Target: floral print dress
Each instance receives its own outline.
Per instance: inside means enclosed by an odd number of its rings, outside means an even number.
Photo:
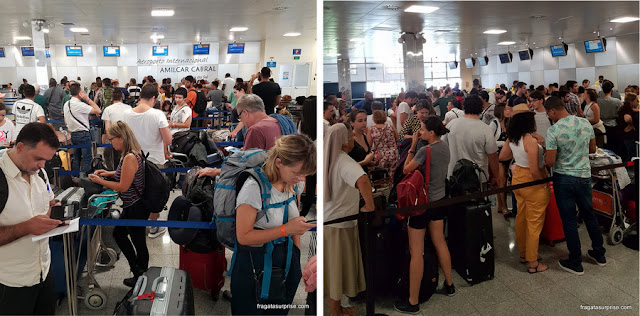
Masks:
[[[384,127],[380,128],[374,125],[370,129],[373,143],[372,147],[375,151],[374,158],[375,164],[379,167],[388,170],[390,178],[393,178],[393,173],[398,160],[399,159],[394,132],[391,125],[385,124]]]

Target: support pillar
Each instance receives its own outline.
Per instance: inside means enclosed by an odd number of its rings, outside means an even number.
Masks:
[[[405,33],[402,37],[404,38],[403,49],[404,71],[404,75],[407,91],[412,91],[421,92],[425,91],[424,82],[424,68],[423,45],[423,37],[414,33]]]
[[[47,64],[46,53],[46,46],[45,35],[41,21],[31,21],[32,37],[32,41],[34,49],[35,63],[35,81],[41,87],[41,91],[45,91],[48,87],[48,80],[50,76],[50,68]],[[20,80],[23,78],[17,78]],[[37,24],[40,22],[40,25]]]
[[[353,104],[351,104],[352,95],[350,71],[350,63],[349,59],[338,59],[337,63],[338,69],[338,77],[339,91],[344,94],[344,97],[347,107],[349,107]]]

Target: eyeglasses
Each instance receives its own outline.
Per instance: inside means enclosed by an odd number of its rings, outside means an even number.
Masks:
[[[241,115],[246,111],[244,110],[240,110],[242,111],[238,112],[238,120],[241,121]]]
[[[114,139],[119,137],[112,137],[107,139],[109,140],[108,141],[110,142]]]

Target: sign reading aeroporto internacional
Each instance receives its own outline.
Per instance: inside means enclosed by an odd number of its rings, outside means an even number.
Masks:
[[[204,57],[202,58],[168,58],[146,59],[138,59],[137,62],[138,65],[169,65],[190,64],[200,64],[200,63],[204,64],[208,63],[208,57]]]
[[[138,59],[136,63],[140,66],[146,66],[157,67],[155,70],[160,77],[172,77],[179,78],[188,75],[192,75],[198,79],[214,79],[217,75],[218,66],[214,64],[209,64],[209,57],[195,58],[165,58],[143,59]]]

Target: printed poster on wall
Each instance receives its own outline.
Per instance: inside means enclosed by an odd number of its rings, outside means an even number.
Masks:
[[[293,55],[301,55],[301,49],[293,49]]]

